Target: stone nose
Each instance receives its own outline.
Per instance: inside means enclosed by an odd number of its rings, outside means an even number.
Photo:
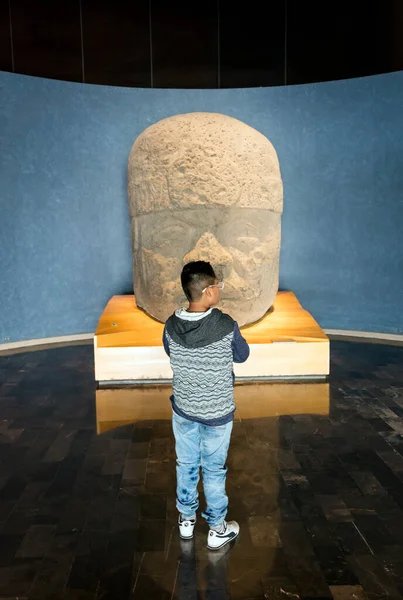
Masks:
[[[222,246],[211,232],[205,232],[198,240],[192,250],[183,257],[183,264],[193,261],[197,261],[200,260],[210,262],[213,266],[219,279],[225,278],[232,268],[233,259],[231,254]]]

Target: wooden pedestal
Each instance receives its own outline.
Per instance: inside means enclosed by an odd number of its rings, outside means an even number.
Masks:
[[[302,379],[323,380],[329,373],[329,362],[330,348],[329,339],[310,314],[304,310],[292,292],[279,292],[272,309],[258,322],[242,328],[242,334],[250,345],[250,357],[245,363],[233,365],[237,379],[246,381]],[[95,368],[95,377],[100,385],[171,382],[172,376],[169,360],[162,345],[163,324],[150,317],[143,311],[137,307],[134,295],[112,296],[101,317],[94,338]]]

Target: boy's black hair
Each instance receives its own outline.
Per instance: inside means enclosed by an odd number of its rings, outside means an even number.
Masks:
[[[213,267],[209,262],[203,261],[193,261],[188,263],[183,267],[181,275],[181,282],[183,290],[189,302],[194,301],[200,298],[202,294],[202,290],[206,287],[215,283],[216,277]]]

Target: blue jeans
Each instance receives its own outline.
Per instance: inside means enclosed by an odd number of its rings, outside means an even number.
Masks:
[[[228,500],[225,489],[226,475],[227,471],[226,462],[233,423],[232,421],[224,425],[213,427],[190,421],[173,413],[172,422],[176,445],[177,465],[177,509],[185,517],[190,517],[194,515],[199,506],[197,485],[199,481],[200,467],[202,468],[203,486],[207,505],[206,510],[202,514],[210,527],[219,526],[224,520],[227,512]]]

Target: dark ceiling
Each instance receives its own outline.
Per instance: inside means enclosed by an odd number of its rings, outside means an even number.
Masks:
[[[5,71],[78,82],[138,87],[194,88],[215,88],[287,85],[363,76],[403,69],[403,0],[326,0],[317,1],[289,0],[236,2],[235,0],[73,0],[0,0],[0,68]]]

